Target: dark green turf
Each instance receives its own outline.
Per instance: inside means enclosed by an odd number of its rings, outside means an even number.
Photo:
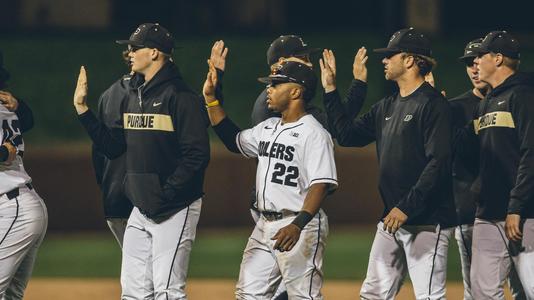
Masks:
[[[44,277],[117,277],[120,273],[120,252],[116,243],[110,233],[85,235],[48,235],[45,240],[40,250],[33,276]],[[237,278],[242,252],[245,246],[249,232],[245,230],[239,231],[199,231],[191,256],[189,276],[193,278]],[[345,229],[339,230],[331,229],[324,261],[324,271],[327,279],[363,279],[365,276],[369,251],[371,246],[374,233],[371,229],[367,230],[357,229],[351,230]],[[455,281],[461,280],[461,276],[458,253],[455,240],[453,238],[449,252],[449,260],[448,279]]]

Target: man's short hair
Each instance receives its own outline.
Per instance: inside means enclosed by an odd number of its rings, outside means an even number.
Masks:
[[[437,64],[436,60],[430,57],[422,55],[410,53],[402,53],[403,57],[404,58],[408,56],[413,56],[415,65],[417,65],[419,72],[420,76],[425,76],[433,70],[433,69]]]

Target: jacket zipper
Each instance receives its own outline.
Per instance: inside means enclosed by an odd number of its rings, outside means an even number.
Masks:
[[[144,114],[143,104],[142,97],[142,89],[145,85],[145,83],[143,84],[137,88],[137,92],[139,101],[139,105],[141,110],[141,114]]]

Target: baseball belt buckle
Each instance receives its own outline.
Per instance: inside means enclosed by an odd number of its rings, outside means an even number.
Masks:
[[[264,218],[268,221],[276,221],[281,219],[284,217],[283,213],[279,212],[269,211],[262,211],[261,213]]]

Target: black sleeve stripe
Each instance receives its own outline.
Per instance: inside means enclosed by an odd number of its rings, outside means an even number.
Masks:
[[[241,132],[239,132],[236,137],[237,143],[237,147],[238,145],[239,150],[245,157],[250,158],[250,156],[246,154],[241,144],[240,138]]]

